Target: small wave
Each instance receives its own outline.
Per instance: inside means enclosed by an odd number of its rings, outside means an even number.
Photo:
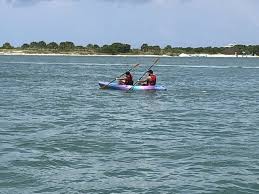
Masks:
[[[243,67],[241,68],[250,69],[259,69],[259,67]]]
[[[94,63],[76,62],[25,62],[14,62],[0,61],[0,63],[5,64],[26,64],[45,65],[76,65],[95,66],[123,66],[127,65],[129,66],[133,64],[128,63],[120,64],[116,63],[112,64],[98,63]],[[219,66],[211,65],[213,66],[205,65],[176,65],[170,64],[166,65],[160,64],[156,66],[163,67],[172,67],[191,68],[215,68],[219,69],[236,68],[255,69],[259,69],[259,67],[257,66]],[[144,66],[149,66],[146,64],[141,64]]]
[[[165,67],[175,67],[190,68],[216,68],[220,69],[235,68],[239,68],[254,69],[258,69],[259,67],[245,66],[215,66],[199,65],[160,65],[158,66]]]
[[[76,62],[71,63],[63,62],[9,62],[1,61],[0,63],[7,64],[27,64],[44,65],[78,65],[93,66],[93,65],[96,66],[116,66],[129,65],[133,65],[131,64],[108,64],[92,63]]]
[[[158,66],[167,67],[175,67],[190,68],[233,68],[233,66],[211,66],[197,65],[160,65]]]

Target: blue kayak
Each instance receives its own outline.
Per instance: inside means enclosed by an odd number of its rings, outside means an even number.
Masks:
[[[158,85],[152,86],[141,86],[135,85],[137,86],[127,85],[121,85],[117,83],[110,83],[109,85],[109,82],[99,82],[99,85],[101,89],[105,89],[120,90],[125,90],[123,91],[132,90],[161,90],[163,91],[168,90],[163,86]]]

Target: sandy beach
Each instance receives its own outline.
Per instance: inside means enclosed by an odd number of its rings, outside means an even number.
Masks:
[[[120,55],[122,54],[117,55],[101,54],[90,54],[84,55],[77,53],[65,53],[67,54],[61,53],[30,53],[26,53],[18,51],[8,52],[1,52],[0,50],[0,57],[1,55],[12,56],[83,56],[81,57],[87,56],[92,57],[90,56],[97,57],[110,57],[108,56],[117,57],[171,57],[173,56],[165,55]]]
[[[199,57],[218,58],[259,58],[259,56],[245,55],[233,55],[215,54],[187,54],[183,53],[178,56],[160,55],[120,55],[122,54],[117,55],[99,54],[92,54],[84,55],[77,53],[65,53],[67,54],[61,53],[27,53],[20,51],[12,51],[6,52],[0,51],[0,56],[75,56],[82,57],[86,56],[91,57],[111,57],[109,56],[116,57]]]

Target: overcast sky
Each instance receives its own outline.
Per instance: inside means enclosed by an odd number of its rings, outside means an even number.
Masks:
[[[16,46],[33,41],[38,41],[42,40],[48,42],[72,41],[78,45],[86,45],[90,43],[95,43],[101,45],[116,42],[121,42],[130,44],[134,47],[139,47],[144,43],[163,46],[169,45],[176,46],[190,47],[207,46],[223,46],[230,43],[247,44],[259,44],[259,0],[0,0],[0,46],[5,42],[9,42]]]

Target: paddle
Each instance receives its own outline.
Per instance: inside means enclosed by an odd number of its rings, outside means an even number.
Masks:
[[[101,89],[103,89],[110,85],[110,84],[116,80],[116,77],[115,79],[111,81],[106,85],[101,87]],[[140,65],[141,64],[135,64],[132,68],[128,70],[128,72],[132,71],[132,70]],[[124,73],[119,76],[120,77],[121,77],[126,74]]]
[[[148,69],[138,80],[138,81],[136,81],[128,91],[132,90],[136,84],[137,84],[139,80],[141,80],[146,74],[154,65],[158,63],[159,59],[158,57],[154,62]]]

